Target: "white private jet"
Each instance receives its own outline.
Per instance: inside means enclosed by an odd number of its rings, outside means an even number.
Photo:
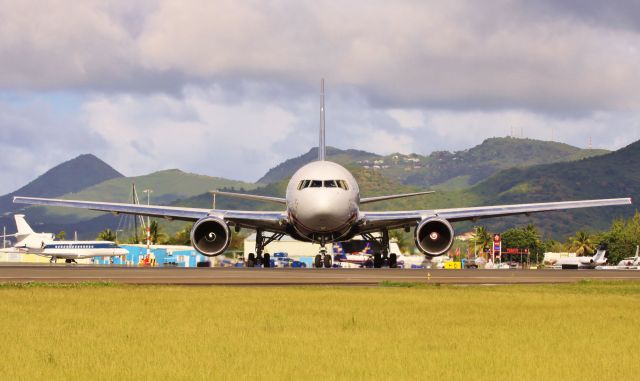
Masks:
[[[635,256],[631,257],[625,258],[619,262],[617,266],[621,268],[627,268],[636,267],[634,268],[640,267],[640,246],[637,246],[636,249]]]
[[[551,266],[558,267],[562,269],[592,269],[598,266],[601,266],[605,264],[607,260],[605,256],[606,252],[606,245],[600,245],[596,253],[592,256],[585,256],[565,257],[549,260],[546,264]]]
[[[76,263],[77,259],[100,257],[123,256],[128,254],[128,250],[118,247],[114,242],[106,241],[55,241],[55,236],[51,233],[38,233],[34,232],[25,219],[24,215],[14,215],[17,229],[17,233],[8,235],[16,238],[16,243],[12,248],[6,249],[0,249],[2,251],[18,252],[24,254],[33,254],[48,257],[50,258],[50,262],[55,263],[59,259],[64,259],[66,263]]]
[[[323,248],[329,243],[349,240],[357,235],[377,242],[381,248],[374,256],[374,267],[381,267],[382,263],[388,263],[390,267],[397,267],[397,255],[389,252],[389,230],[403,228],[408,231],[415,226],[415,241],[419,250],[429,256],[440,256],[449,250],[455,238],[451,222],[569,209],[632,204],[630,198],[607,199],[462,208],[372,212],[359,209],[362,205],[387,200],[433,193],[428,191],[375,197],[360,197],[358,185],[352,174],[341,165],[325,160],[325,129],[324,80],[321,84],[319,159],[300,168],[289,181],[284,198],[222,192],[212,192],[216,194],[253,200],[274,202],[284,205],[284,211],[270,212],[191,208],[38,198],[28,197],[14,197],[14,203],[81,208],[109,212],[116,214],[122,213],[164,218],[170,220],[195,221],[190,235],[193,246],[204,256],[216,256],[221,254],[229,247],[232,227],[237,231],[243,228],[256,230],[256,255],[249,255],[249,263],[262,262],[269,266],[268,254],[263,255],[264,247],[269,243],[288,235],[298,240],[319,243],[322,249],[315,259],[315,267],[331,267],[332,259]],[[373,233],[380,233],[378,238]]]

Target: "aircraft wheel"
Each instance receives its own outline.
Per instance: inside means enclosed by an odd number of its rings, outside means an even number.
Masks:
[[[323,259],[325,269],[326,268],[331,268],[332,266],[332,259],[330,255],[325,255]]]
[[[380,253],[374,253],[374,268],[381,268],[382,266],[382,258]]]
[[[68,264],[70,264],[74,262],[70,259],[65,259],[65,263]]]
[[[263,262],[264,268],[268,268],[271,267],[270,258],[270,253],[269,255],[268,253],[263,255]]]
[[[319,254],[315,256],[314,265],[315,268],[322,268],[323,263],[322,260],[322,256]]]
[[[395,253],[391,253],[389,256],[389,267],[392,268],[397,268],[397,256]]]
[[[249,253],[251,254],[248,254],[248,258],[246,262],[246,267],[254,267],[255,265],[255,256],[253,253]]]

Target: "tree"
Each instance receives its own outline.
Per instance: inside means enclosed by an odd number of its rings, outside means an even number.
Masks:
[[[481,252],[485,252],[492,246],[493,239],[492,235],[488,232],[484,226],[475,227],[475,232],[472,241],[474,244],[474,252],[478,252],[479,248]]]
[[[502,248],[508,248],[527,249],[534,260],[544,253],[546,247],[542,242],[540,234],[535,226],[530,224],[525,227],[514,228],[506,230],[501,236],[502,240]]]
[[[579,256],[592,254],[595,250],[595,245],[590,234],[584,231],[578,231],[575,236],[571,237],[570,240],[569,249],[574,252]]]
[[[609,263],[615,264],[626,257],[631,256],[635,253],[636,246],[640,244],[640,213],[636,212],[635,216],[628,220],[618,219],[613,222],[610,230],[601,234],[598,242],[602,242],[607,244],[607,258]]]
[[[401,252],[411,252],[411,248],[413,244],[413,240],[410,235],[412,233],[408,233],[400,229],[392,230],[389,233],[390,238],[396,240],[399,248]],[[399,252],[395,254],[400,254]]]
[[[63,229],[63,231],[61,231],[56,235],[56,239],[59,240],[65,240],[66,238],[66,233]]]
[[[170,244],[179,245],[191,245],[190,235],[193,225],[194,224],[190,223],[188,224],[187,224],[172,237],[168,240]]]
[[[106,241],[115,241],[115,233],[110,229],[106,229],[98,234],[97,239],[97,240]]]
[[[167,239],[167,235],[163,232],[162,226],[159,225],[157,221],[153,220],[155,221],[151,221],[150,226],[150,232],[151,242],[154,244],[166,243]]]

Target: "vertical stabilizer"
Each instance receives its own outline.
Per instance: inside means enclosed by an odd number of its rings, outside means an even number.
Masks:
[[[25,219],[25,216],[20,214],[16,214],[18,215],[14,215],[15,220],[17,229],[17,234],[20,235],[26,235],[33,234],[34,232],[30,226],[28,224]]]
[[[600,246],[597,251],[593,258],[592,257],[593,262],[597,263],[605,260],[606,248],[607,247],[601,246]]]
[[[324,85],[324,79],[321,79],[321,92],[320,115],[320,133],[319,137],[318,158],[319,161],[324,161],[326,158],[325,130],[325,108]]]

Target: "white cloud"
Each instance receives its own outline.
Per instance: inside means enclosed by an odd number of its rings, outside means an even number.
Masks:
[[[83,106],[84,121],[91,130],[102,137],[107,144],[105,159],[127,174],[136,175],[167,168],[178,168],[199,173],[254,181],[282,156],[274,152],[273,146],[287,137],[296,126],[296,117],[287,110],[275,104],[253,102],[249,100],[233,103],[223,102],[218,88],[203,89],[190,87],[178,98],[162,95],[140,96],[122,95],[96,97]]]
[[[380,107],[466,109],[523,109],[548,112],[589,112],[595,110],[634,110],[640,108],[640,72],[636,69],[640,58],[640,34],[637,29],[576,16],[568,11],[572,6],[534,5],[518,0],[472,1],[358,1],[349,3],[278,1],[255,2],[150,0],[142,2],[115,2],[83,1],[71,7],[56,0],[27,1],[3,3],[0,18],[0,86],[7,88],[77,88],[101,91],[147,92],[160,90],[178,92],[186,83],[205,85],[218,81],[254,81],[278,83],[291,87],[294,95],[324,75],[335,86],[350,86]],[[625,14],[622,6],[615,14]]]
[[[469,148],[485,138],[523,131],[526,137],[558,140],[585,148],[591,136],[595,147],[616,149],[640,138],[640,33],[637,5],[630,1],[607,3],[605,10],[599,2],[499,0],[481,2],[468,0],[440,1],[266,1],[262,2],[149,0],[130,2],[89,0],[70,4],[57,0],[0,1],[0,149],[13,159],[0,162],[3,177],[0,193],[11,191],[54,165],[81,153],[93,152],[129,176],[171,167],[212,175],[254,180],[284,159],[301,154],[317,144],[318,104],[317,79],[327,77],[327,144],[384,153],[396,152],[429,154],[432,150]],[[59,90],[73,95],[71,105],[57,100]],[[18,94],[21,103],[6,100]]]

